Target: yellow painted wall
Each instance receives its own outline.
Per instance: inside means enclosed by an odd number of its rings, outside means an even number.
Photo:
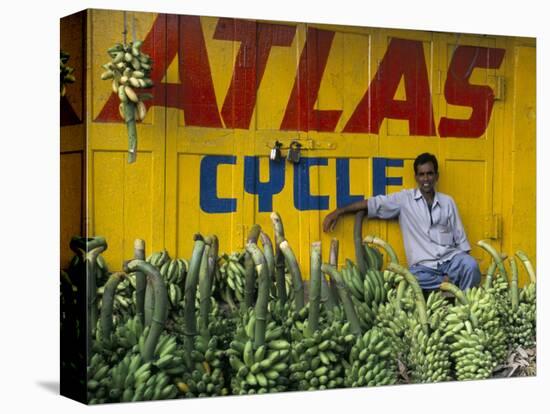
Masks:
[[[260,212],[258,196],[244,191],[244,156],[260,155],[260,182],[269,180],[267,155],[276,139],[287,145],[294,139],[303,143],[302,156],[326,158],[326,165],[310,166],[309,193],[329,197],[328,209],[300,211],[295,207],[293,166],[286,162],[284,189],[273,197],[272,209],[282,215],[287,238],[297,254],[306,278],[308,274],[310,242],[322,240],[323,258],[327,258],[331,237],[340,239],[340,260],[353,257],[353,216],[343,219],[332,234],[324,234],[321,229],[322,220],[336,205],[336,158],[349,158],[350,194],[369,196],[373,193],[373,157],[404,159],[403,167],[388,167],[385,175],[402,177],[402,185],[387,185],[387,193],[414,186],[412,163],[417,154],[426,151],[436,154],[440,163],[439,190],[453,196],[456,201],[472,247],[478,239],[489,238],[494,246],[510,254],[522,247],[535,262],[535,143],[535,40],[525,38],[286,23],[294,32],[290,46],[272,46],[258,90],[249,128],[228,128],[224,116],[220,128],[186,125],[185,111],[168,104],[152,106],[144,122],[138,125],[138,155],[135,164],[126,163],[127,137],[123,122],[104,122],[97,119],[111,94],[110,82],[100,80],[101,66],[109,60],[106,49],[122,39],[123,11],[90,10],[88,14],[87,155],[86,179],[89,233],[106,237],[110,247],[104,255],[112,269],[120,268],[123,259],[132,257],[133,238],[146,239],[148,254],[166,247],[172,256],[190,257],[193,233],[216,233],[220,240],[220,252],[242,249],[247,231],[253,223],[259,223],[272,236],[269,212]],[[386,118],[377,134],[342,132],[375,75],[393,38],[422,41],[436,131],[434,136],[411,135],[408,121]],[[504,59],[498,69],[472,69],[469,84],[490,86],[497,96],[487,128],[479,138],[440,137],[437,128],[442,117],[468,119],[470,107],[449,104],[445,97],[444,88],[454,50],[463,45],[505,49]],[[308,33],[311,28],[335,32],[313,108],[321,111],[342,110],[333,132],[280,130]],[[218,111],[222,110],[236,67],[249,65],[239,42],[216,38],[220,19],[201,16],[200,21]],[[229,213],[207,213],[200,209],[200,166],[205,155],[235,156],[234,164],[221,164],[216,171],[216,197],[236,199],[236,211]],[[138,39],[144,39],[155,23],[158,31],[155,49],[170,47],[158,37],[164,32],[177,39],[182,33],[173,31],[175,16],[127,12],[128,41],[134,30]],[[155,62],[155,67],[167,67],[152,92],[176,100],[167,84],[180,84],[185,74],[178,70],[178,54],[164,62]],[[363,233],[379,235],[393,244],[401,260],[406,261],[397,222],[370,221],[364,224]],[[472,253],[486,270],[489,257],[474,246]],[[402,79],[393,99],[408,100]],[[527,280],[522,272],[520,282]]]

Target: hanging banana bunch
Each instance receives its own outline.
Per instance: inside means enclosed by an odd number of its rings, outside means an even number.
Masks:
[[[60,51],[60,93],[61,97],[65,96],[66,92],[66,84],[70,84],[75,82],[75,78],[73,74],[75,69],[67,65],[70,55],[64,51]]]
[[[112,60],[102,66],[106,70],[101,75],[101,80],[112,80],[112,90],[120,98],[119,110],[120,116],[127,123],[129,144],[128,153],[128,162],[131,163],[135,161],[137,148],[137,136],[136,121],[144,121],[147,111],[147,109],[143,101],[152,98],[152,94],[137,94],[135,90],[142,89],[147,89],[152,87],[153,83],[150,77],[152,66],[152,60],[150,56],[142,52],[141,49],[143,42],[138,40],[127,44],[118,43],[107,50]]]

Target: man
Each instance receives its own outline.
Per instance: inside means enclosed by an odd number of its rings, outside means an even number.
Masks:
[[[419,188],[406,190],[388,195],[380,195],[356,202],[333,211],[324,218],[323,227],[324,232],[333,230],[340,216],[365,209],[369,218],[391,219],[398,218],[404,242],[407,259],[410,270],[417,278],[423,290],[428,291],[437,289],[446,276],[463,291],[479,284],[481,275],[477,262],[469,253],[471,249],[468,241],[454,200],[449,196],[434,190],[438,179],[438,163],[435,155],[424,153],[418,156],[414,162],[415,180]]]

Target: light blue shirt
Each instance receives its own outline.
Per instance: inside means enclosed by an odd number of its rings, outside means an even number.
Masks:
[[[466,236],[455,202],[450,196],[439,192],[435,192],[432,208],[431,215],[426,201],[418,188],[405,190],[393,194],[376,196],[368,199],[368,218],[390,219],[398,218],[404,242],[405,250],[409,267],[418,264],[437,269],[438,264],[448,261],[457,254],[461,252],[469,252],[471,248]]]

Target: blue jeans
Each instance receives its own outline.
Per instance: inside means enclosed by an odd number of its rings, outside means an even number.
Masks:
[[[480,284],[481,275],[478,263],[473,257],[466,253],[459,253],[450,260],[440,264],[434,269],[419,264],[411,266],[410,271],[416,276],[422,289],[427,291],[436,290],[443,281],[444,276],[447,275],[452,283],[458,286],[462,291]]]

